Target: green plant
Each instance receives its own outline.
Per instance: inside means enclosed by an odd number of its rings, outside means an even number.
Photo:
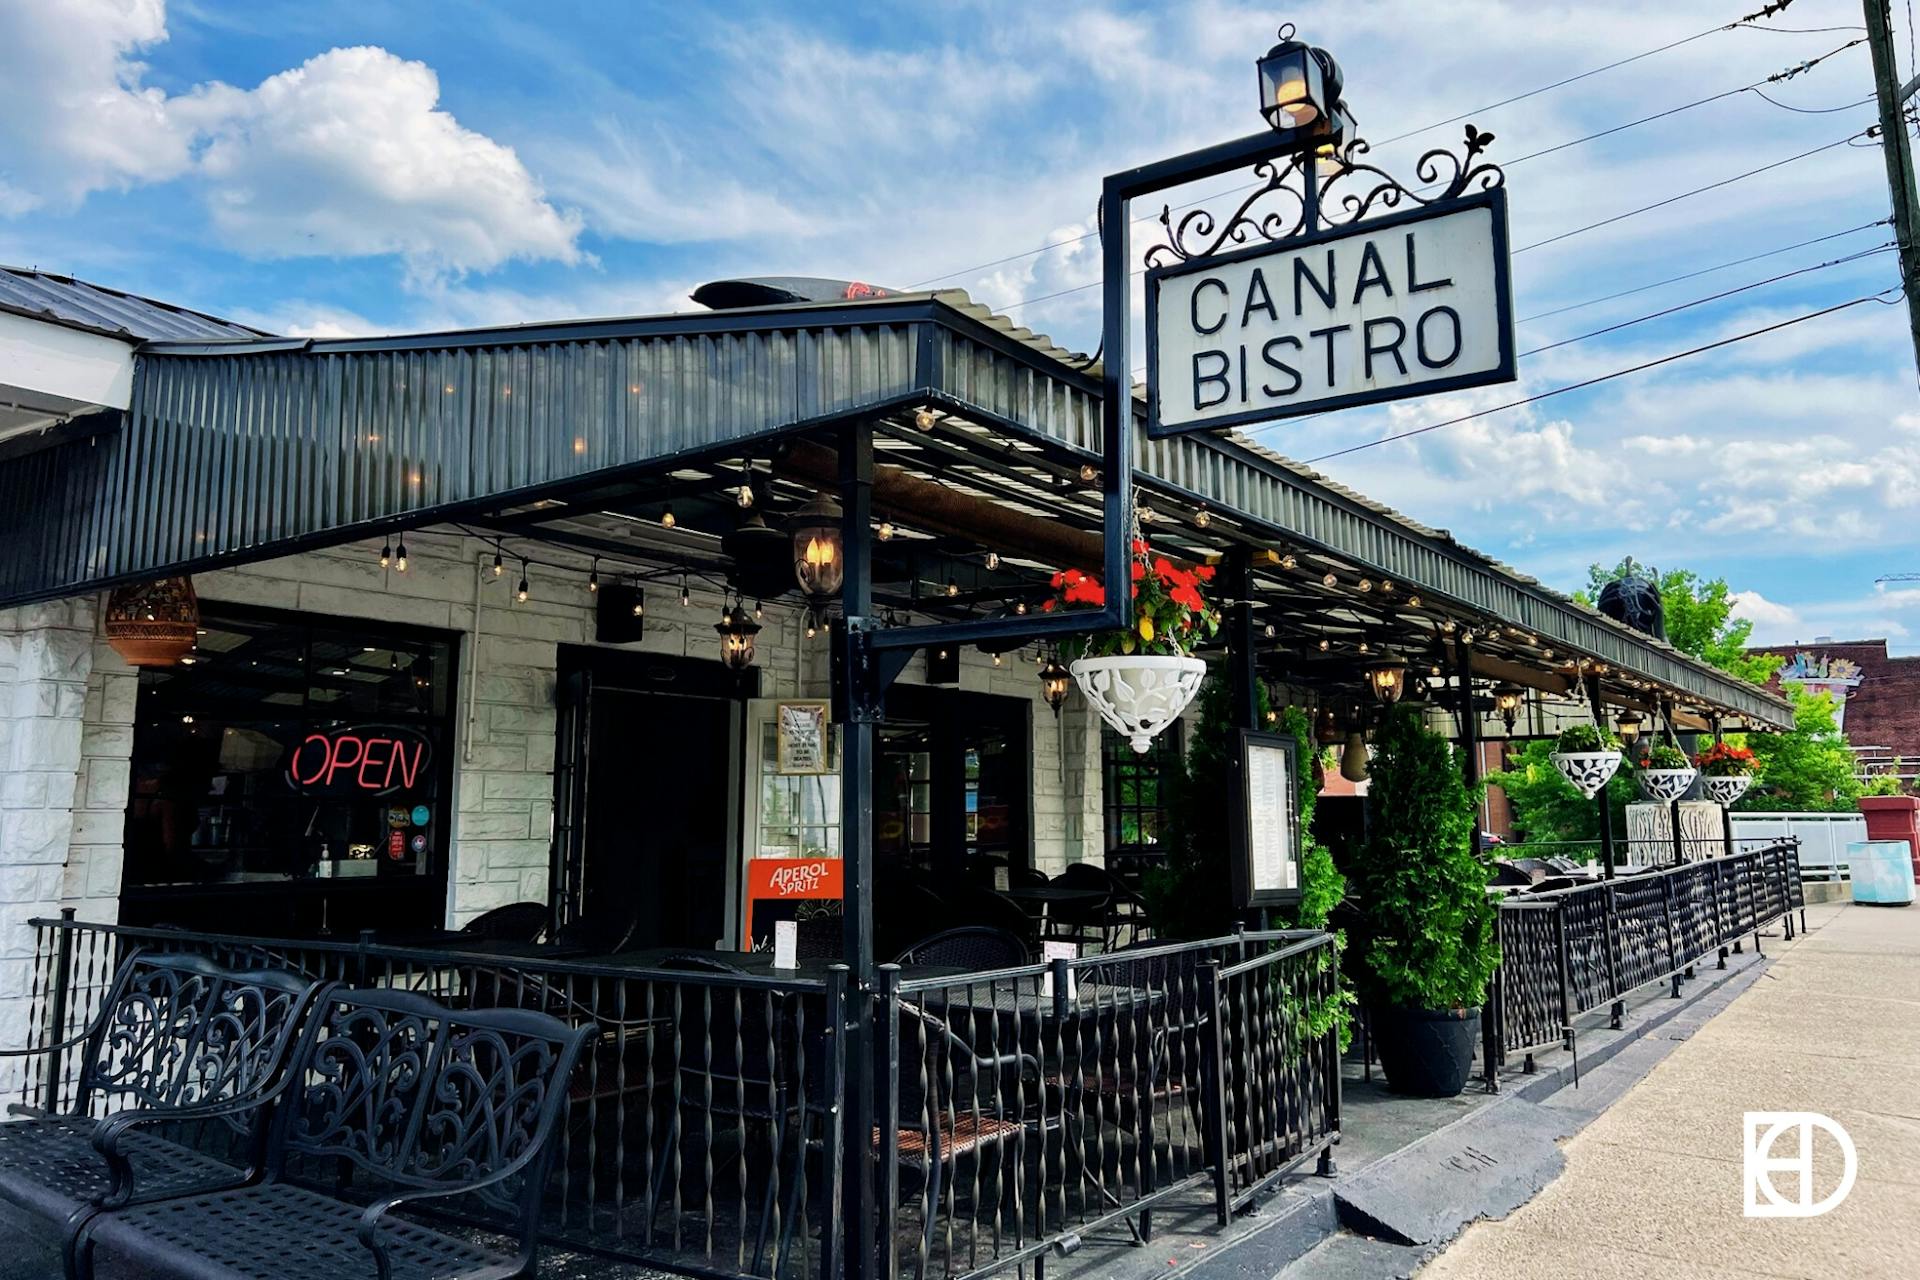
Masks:
[[[1589,723],[1574,724],[1561,731],[1557,738],[1554,750],[1560,753],[1589,753],[1620,750],[1619,743],[1612,733]]]
[[[1870,797],[1900,796],[1907,794],[1900,778],[1896,775],[1889,773],[1872,776],[1862,788],[1860,795]]]
[[[1483,1005],[1487,986],[1499,962],[1495,907],[1485,891],[1493,871],[1490,859],[1475,854],[1472,839],[1478,798],[1464,784],[1461,766],[1446,740],[1426,729],[1417,708],[1395,707],[1376,735],[1370,794],[1373,828],[1350,868],[1361,915],[1357,985],[1370,1004],[1439,1010]]]
[[[1648,745],[1641,750],[1635,767],[1642,769],[1676,770],[1692,768],[1692,763],[1686,754],[1677,747],[1666,743],[1656,742]]]
[[[1131,629],[1111,631],[1062,643],[1062,654],[1069,658],[1125,655],[1190,656],[1199,641],[1217,633],[1220,614],[1205,599],[1203,584],[1212,581],[1217,571],[1209,564],[1186,569],[1152,553],[1146,540],[1133,540],[1131,570],[1134,623]],[[1063,604],[1106,605],[1106,590],[1100,580],[1075,568],[1056,573],[1051,583],[1061,596],[1043,602],[1043,611],[1051,612]]]

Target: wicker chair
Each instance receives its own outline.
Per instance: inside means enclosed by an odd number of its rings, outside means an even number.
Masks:
[[[894,963],[951,966],[983,971],[1024,966],[1030,961],[1028,949],[1020,937],[1001,929],[977,926],[963,926],[938,933],[918,941],[895,957]]]

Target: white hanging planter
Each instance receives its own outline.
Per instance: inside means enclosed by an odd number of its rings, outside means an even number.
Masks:
[[[1176,720],[1198,691],[1206,673],[1206,663],[1200,658],[1153,655],[1118,655],[1075,660],[1069,668],[1080,689],[1109,725],[1128,739],[1136,753],[1146,753],[1154,737]]]
[[[1623,755],[1617,751],[1597,751],[1593,752],[1553,752],[1549,757],[1556,769],[1575,787],[1591,800],[1619,768]]]
[[[1708,798],[1723,806],[1730,806],[1742,797],[1750,788],[1754,777],[1749,774],[1705,775],[1702,784]]]
[[[1636,770],[1635,779],[1641,792],[1647,799],[1659,802],[1670,802],[1678,799],[1690,790],[1698,771],[1692,768],[1647,768]]]

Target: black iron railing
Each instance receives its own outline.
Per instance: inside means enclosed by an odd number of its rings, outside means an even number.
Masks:
[[[885,966],[876,1009],[876,1075],[883,1091],[874,1145],[890,1236],[882,1242],[881,1275],[964,1277],[1002,1270],[1106,1228],[1150,1237],[1153,1207],[1178,1193],[1211,1185],[1220,1218],[1338,1139],[1340,1110],[1337,1038],[1337,963],[1333,937],[1319,932],[1273,932],[1163,945],[981,974],[910,978]]]
[[[1674,994],[1696,964],[1717,953],[1719,965],[1750,934],[1758,951],[1762,928],[1783,918],[1792,937],[1792,912],[1805,909],[1796,846],[1789,842],[1613,880],[1502,899],[1497,920],[1503,956],[1489,998],[1483,1067],[1489,1087],[1497,1087],[1498,1071],[1512,1054],[1524,1054],[1530,1066],[1533,1051],[1556,1043],[1573,1048],[1575,1019],[1607,1006],[1613,1026],[1619,1025],[1625,995],[1662,979],[1672,982]]]
[[[886,966],[878,993],[853,994],[839,965],[799,978],[738,971],[717,954],[638,963],[557,960],[511,949],[461,951],[339,942],[282,941],[38,919],[28,1014],[40,1045],[82,1032],[98,1013],[119,962],[135,948],[206,955],[233,966],[287,968],[314,979],[416,991],[456,1007],[532,1007],[598,1030],[575,1073],[540,1233],[551,1244],[705,1277],[965,1276],[1009,1268],[1106,1226],[1150,1237],[1152,1208],[1179,1191],[1210,1191],[1222,1218],[1309,1158],[1327,1156],[1340,1126],[1335,940],[1320,932],[1249,933],[993,972],[906,975]],[[876,1001],[876,1126],[869,1151],[845,1151],[844,1016],[860,998]],[[848,1162],[873,1169],[885,1222],[871,1271],[843,1258],[842,1171]],[[37,1059],[13,1090],[19,1101],[59,1111],[76,1104],[79,1063]]]

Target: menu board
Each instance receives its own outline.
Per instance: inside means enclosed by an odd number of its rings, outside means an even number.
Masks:
[[[782,701],[776,705],[775,721],[777,746],[776,771],[782,775],[817,775],[832,772],[829,757],[829,703],[822,701]]]
[[[1298,742],[1289,735],[1247,733],[1242,736],[1243,789],[1245,797],[1244,832],[1245,863],[1237,879],[1243,887],[1243,904],[1259,906],[1294,901],[1300,894],[1299,816],[1297,760]]]

